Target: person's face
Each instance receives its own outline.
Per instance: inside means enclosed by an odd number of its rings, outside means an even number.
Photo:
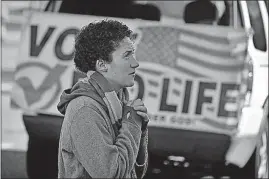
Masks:
[[[135,48],[133,43],[130,39],[130,38],[126,37],[121,41],[119,45],[113,53],[111,54],[112,58],[112,62],[110,62],[107,66],[106,78],[109,80],[116,90],[120,89],[124,87],[129,87],[134,85],[135,70],[139,65],[135,57]]]

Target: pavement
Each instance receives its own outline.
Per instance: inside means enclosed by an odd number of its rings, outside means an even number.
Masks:
[[[1,151],[2,159],[2,165],[1,170],[2,170],[1,174],[1,178],[27,178],[26,166],[26,162],[25,157],[26,159],[26,153],[21,151],[17,151],[13,150],[14,151],[7,150],[3,150]]]
[[[1,135],[2,139],[1,152],[1,178],[27,178],[26,169],[26,155],[28,139],[28,135],[23,124],[21,114],[22,116],[21,110],[15,110],[10,108],[10,98],[8,94],[2,93],[1,117],[2,126]]]

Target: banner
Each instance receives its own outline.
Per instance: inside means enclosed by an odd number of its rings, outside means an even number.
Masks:
[[[211,26],[179,23],[174,24],[137,20],[110,18],[122,21],[135,32],[136,57],[140,64],[135,80],[135,85],[129,89],[131,98],[141,98],[147,107],[152,120],[149,125],[156,126],[220,132],[231,131],[236,128],[245,89],[242,84],[244,80],[244,71],[247,43],[247,36],[243,30],[237,30],[227,27]],[[69,88],[80,78],[85,76],[74,70],[73,56],[74,50],[74,38],[81,28],[91,22],[109,17],[102,17],[63,14],[41,13],[35,13],[30,21],[24,32],[15,75],[15,82],[12,92],[12,102],[27,112],[38,112],[56,115],[60,115],[56,107],[59,101],[60,95],[64,89]]]

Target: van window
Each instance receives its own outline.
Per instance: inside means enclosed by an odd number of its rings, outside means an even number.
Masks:
[[[77,1],[73,0],[63,0],[59,10],[60,13],[66,13],[77,14],[90,15],[99,16],[116,17],[121,18],[136,19],[134,18],[148,20],[159,21],[161,16],[160,11],[156,6],[147,4],[139,4],[134,2],[136,1],[132,0],[113,0],[102,2],[104,1],[94,0],[81,0]]]
[[[175,19],[182,22],[186,22],[186,19],[184,19],[184,12],[189,4],[194,2],[193,0],[191,1],[147,1],[148,4],[153,4],[157,6],[160,9],[162,17],[166,17]],[[233,25],[230,21],[230,8],[227,0],[222,0],[224,1],[219,0],[221,1],[212,1],[212,2],[217,9],[216,15],[217,17],[217,25],[228,26]],[[198,3],[207,3],[207,1],[201,0],[199,2],[196,0],[195,3],[197,3],[197,7],[193,4],[191,8],[193,9],[197,8],[197,10],[192,10],[187,14],[189,15],[198,16],[196,15],[200,14],[202,15],[198,17],[207,17],[208,19],[208,16],[212,15],[210,11],[205,10],[203,15],[203,12],[201,12],[201,9],[210,9],[210,7],[209,6],[201,8],[201,5]],[[195,17],[191,17],[193,21],[193,18]]]
[[[250,22],[252,27],[254,31],[253,40],[255,48],[262,51],[266,51],[267,47],[266,44],[266,40],[264,26],[263,20],[258,1],[246,1],[248,7]]]

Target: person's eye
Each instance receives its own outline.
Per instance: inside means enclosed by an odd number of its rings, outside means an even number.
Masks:
[[[134,54],[131,52],[127,52],[129,53],[126,53],[124,57],[127,58],[131,56],[132,55]]]

